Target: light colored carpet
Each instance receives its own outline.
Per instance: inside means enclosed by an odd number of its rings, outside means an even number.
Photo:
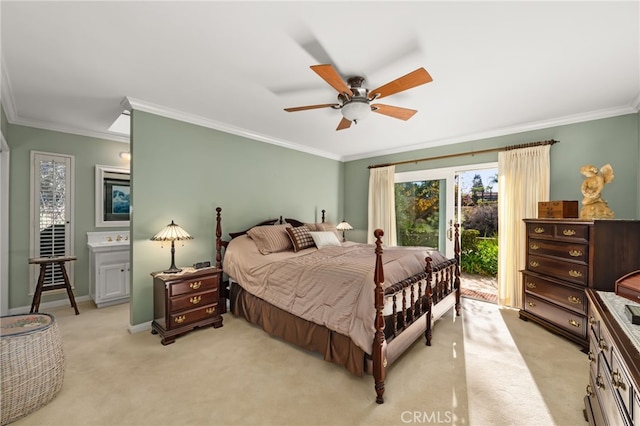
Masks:
[[[80,316],[75,316],[70,308],[54,310],[63,338],[67,369],[62,391],[50,404],[12,424],[17,425],[155,425],[401,425],[408,424],[501,425],[586,425],[582,412],[582,399],[588,376],[588,359],[577,346],[533,324],[518,319],[517,311],[500,309],[494,304],[463,298],[463,315],[455,318],[452,311],[435,324],[433,346],[427,348],[422,341],[416,342],[389,370],[386,382],[385,404],[377,405],[372,376],[355,377],[341,367],[325,362],[317,356],[273,338],[245,321],[226,313],[223,327],[199,329],[176,339],[174,344],[162,347],[159,336],[147,332],[131,335],[126,331],[129,319],[128,304],[98,309],[89,303],[80,304]]]

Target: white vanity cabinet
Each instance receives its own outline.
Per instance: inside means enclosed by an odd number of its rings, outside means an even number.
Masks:
[[[95,304],[99,308],[129,301],[130,278],[130,249],[128,232],[97,232],[88,234],[88,246],[90,254],[90,263],[89,268],[90,278],[89,293]]]

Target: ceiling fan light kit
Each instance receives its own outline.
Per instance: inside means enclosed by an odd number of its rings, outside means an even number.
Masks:
[[[404,108],[381,104],[371,104],[371,102],[432,81],[431,77],[424,68],[420,68],[386,84],[374,90],[370,91],[363,86],[365,79],[359,76],[349,78],[346,84],[332,65],[328,64],[310,66],[314,71],[338,92],[338,104],[324,104],[285,108],[285,111],[290,112],[330,107],[334,109],[340,109],[343,116],[336,130],[342,130],[350,127],[351,123],[357,123],[372,111],[398,119],[407,120],[418,111]]]
[[[357,124],[359,121],[369,115],[371,111],[371,108],[367,100],[352,100],[342,105],[341,111],[344,118]]]

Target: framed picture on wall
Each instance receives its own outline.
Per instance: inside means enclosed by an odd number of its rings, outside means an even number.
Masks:
[[[96,165],[96,227],[122,227],[129,226],[131,208],[130,197],[130,172],[128,169]]]

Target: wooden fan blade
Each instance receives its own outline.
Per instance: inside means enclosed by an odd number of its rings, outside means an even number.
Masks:
[[[372,111],[395,118],[400,119],[405,121],[411,118],[418,111],[399,107],[382,104],[375,104],[371,106]]]
[[[312,71],[313,70],[330,85],[336,90],[340,93],[346,93],[350,96],[354,95],[349,87],[340,76],[332,65],[328,64],[323,64],[321,65],[317,65],[311,66]]]
[[[340,104],[317,104],[319,105],[314,105],[295,107],[287,108],[283,109],[288,112],[293,112],[306,110],[323,108],[336,106],[337,108]]]
[[[352,122],[349,120],[343,117],[338,126],[336,129],[336,131],[346,129],[350,127]]]
[[[370,91],[370,99],[373,99],[376,94],[379,95],[374,99],[379,99],[391,95],[398,93],[417,86],[431,82],[432,78],[424,68],[420,68],[414,71],[388,83],[374,90]]]

